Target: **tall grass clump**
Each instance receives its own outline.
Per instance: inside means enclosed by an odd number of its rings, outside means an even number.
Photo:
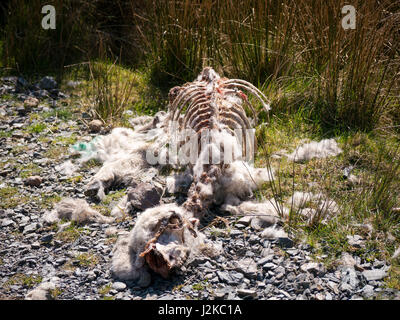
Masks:
[[[345,30],[340,23],[343,16],[340,9],[347,3],[343,1],[304,1],[298,1],[297,22],[298,44],[305,49],[302,57],[302,68],[298,69],[307,77],[314,79],[308,93],[318,118],[325,126],[345,129],[352,128],[358,128],[364,130],[372,130],[394,108],[398,109],[399,105],[394,96],[400,93],[398,84],[400,67],[400,36],[398,32],[400,24],[400,18],[398,5],[391,1],[358,1],[353,4],[356,9],[356,28]]]
[[[149,54],[149,62],[154,72],[154,77],[158,80],[174,82],[191,81],[205,65],[211,65],[218,71],[227,76],[236,76],[261,84],[272,75],[284,74],[291,65],[289,57],[292,58],[291,43],[294,24],[294,8],[288,5],[291,1],[268,0],[236,1],[229,0],[216,2],[211,0],[201,1],[177,1],[145,1],[144,8],[134,15],[137,26],[141,28],[142,34],[141,40]]]
[[[18,72],[24,74],[35,72],[44,73],[51,71],[62,71],[65,64],[71,63],[77,61],[80,57],[83,44],[89,42],[90,28],[83,14],[90,3],[71,1],[56,0],[51,3],[56,9],[56,29],[50,29],[46,30],[42,28],[41,21],[44,16],[41,12],[43,6],[50,3],[40,0],[25,1],[21,0],[10,0],[8,3],[4,33],[4,47],[2,57],[4,65],[13,68]]]
[[[128,69],[123,68],[117,64],[117,59],[112,60],[98,61],[90,61],[88,65],[90,73],[90,79],[87,91],[91,106],[97,117],[104,121],[113,122],[121,118],[122,114],[128,107],[132,105],[136,98],[134,95],[134,88],[137,83],[134,75],[130,73]]]

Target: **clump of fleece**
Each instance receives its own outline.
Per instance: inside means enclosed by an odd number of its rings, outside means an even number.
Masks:
[[[44,280],[35,288],[31,290],[26,294],[25,299],[26,300],[51,300],[53,299],[52,292],[53,291],[55,290],[57,285],[58,285],[59,279],[58,277],[52,277],[54,278]]]
[[[70,176],[78,170],[78,165],[74,164],[71,160],[68,160],[59,165],[55,166],[55,170],[60,173],[66,176]]]
[[[287,156],[289,160],[296,162],[301,162],[310,160],[314,158],[324,158],[332,156],[336,156],[342,152],[342,150],[334,139],[325,139],[318,142],[314,141],[304,144],[299,147],[292,153]]]
[[[111,270],[113,277],[123,280],[130,280],[137,281],[138,285],[143,286],[149,286],[151,279],[149,272],[149,267],[146,263],[145,258],[140,254],[145,251],[146,245],[153,240],[160,227],[160,222],[167,220],[173,215],[177,215],[184,220],[190,219],[190,214],[180,207],[175,204],[165,204],[152,208],[148,209],[141,213],[137,219],[135,226],[127,236],[120,236],[113,250]],[[197,231],[198,222],[192,224],[196,237],[191,231],[189,227],[185,225],[181,230],[166,231],[157,239],[156,246],[158,252],[164,256],[172,267],[179,268],[191,256],[201,253],[206,245],[205,235]]]
[[[310,192],[305,193],[297,191],[286,201],[286,204],[294,209],[304,217],[305,217],[308,225],[314,225],[320,223],[325,223],[331,218],[339,212],[339,207],[335,201],[326,197],[320,193],[314,194]]]
[[[229,212],[234,215],[250,216],[254,218],[267,216],[271,218],[272,224],[276,223],[279,219],[286,219],[289,213],[289,209],[276,202],[274,199],[271,199],[263,202],[259,202],[245,201],[237,205],[233,205],[225,203],[221,208],[224,212],[225,211]]]
[[[232,205],[226,203],[220,208],[224,211],[229,212],[234,215],[245,216],[250,217],[249,222],[254,230],[261,231],[261,237],[269,239],[276,239],[282,237],[287,237],[286,232],[279,226],[279,222],[283,220],[287,220],[289,215],[289,209],[272,199],[262,202],[245,201],[237,205],[237,204]]]
[[[161,112],[154,117],[152,121],[140,126],[135,130],[124,128],[114,128],[110,134],[95,140],[93,143],[95,151],[91,157],[104,163],[97,173],[91,179],[87,185],[85,195],[92,197],[102,200],[105,196],[105,191],[113,185],[121,184],[127,186],[131,185],[133,182],[148,181],[158,173],[156,168],[151,168],[147,158],[147,150],[154,144],[154,140],[161,136],[165,138],[164,126],[165,114]],[[90,160],[85,157],[85,161]]]
[[[166,187],[168,192],[172,194],[177,193],[186,193],[190,186],[193,181],[193,177],[189,169],[184,172],[179,174],[175,174],[166,178]]]
[[[266,168],[255,168],[251,165],[242,161],[235,161],[225,168],[223,175],[220,177],[219,182],[221,187],[217,191],[215,195],[217,203],[229,202],[238,203],[238,200],[244,200],[252,196],[254,191],[263,184],[274,179],[273,172]]]
[[[44,222],[50,224],[58,222],[62,219],[74,221],[80,224],[91,223],[111,223],[114,219],[109,217],[104,216],[89,206],[89,205],[85,200],[81,199],[64,198],[56,204],[54,210],[45,212],[42,218]]]

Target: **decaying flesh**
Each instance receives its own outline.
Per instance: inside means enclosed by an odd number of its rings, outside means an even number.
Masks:
[[[205,236],[197,230],[199,221],[191,216],[181,207],[172,203],[162,205],[147,209],[138,216],[135,226],[128,235],[119,238],[113,250],[112,268],[111,269],[113,275],[122,280],[135,280],[140,286],[148,286],[151,280],[149,270],[149,268],[166,278],[168,277],[173,269],[181,267],[188,257],[204,251],[217,253],[212,245],[207,244]]]

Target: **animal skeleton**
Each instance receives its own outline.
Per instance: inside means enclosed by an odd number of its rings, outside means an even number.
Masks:
[[[172,182],[167,178],[167,186],[173,186],[174,191],[180,189],[180,182],[189,187],[187,200],[180,206],[173,204],[163,204],[146,210],[139,215],[134,227],[128,235],[119,239],[113,251],[112,274],[118,278],[126,280],[136,280],[142,285],[148,285],[150,280],[149,268],[165,277],[169,275],[172,269],[180,267],[191,254],[199,253],[203,247],[209,255],[216,254],[217,249],[208,245],[204,236],[197,230],[198,222],[213,203],[230,205],[239,203],[250,195],[262,183],[272,178],[271,172],[264,168],[254,168],[250,163],[256,148],[252,141],[254,134],[250,120],[246,115],[245,106],[251,110],[255,123],[258,115],[243,90],[255,96],[262,104],[265,110],[269,111],[269,105],[264,94],[251,84],[243,80],[222,78],[211,68],[205,68],[195,81],[171,89],[169,93],[169,109],[167,114],[158,114],[154,118],[144,119],[139,128],[134,130],[117,128],[109,135],[96,142],[97,157],[104,162],[103,166],[88,184],[86,194],[102,199],[107,189],[114,183],[131,184],[146,177],[151,169],[156,170],[155,164],[162,165],[162,161],[150,163],[148,156],[149,151],[157,155],[159,160],[164,157],[179,168],[186,168],[186,172]],[[188,149],[182,150],[191,151],[192,142],[200,142],[200,148],[196,149],[194,160],[187,165],[173,159],[180,158],[170,152],[169,145],[174,144],[184,148],[189,139],[176,140],[186,129],[192,132]],[[126,213],[131,207],[127,195],[120,203]],[[111,214],[117,217],[120,210],[113,210]],[[228,162],[225,157],[226,152],[230,154]],[[209,160],[216,155],[217,161]],[[146,180],[155,183],[151,178]]]
[[[171,89],[169,95],[170,104],[169,109],[169,120],[173,122],[179,121],[178,130],[187,129],[192,129],[197,136],[197,141],[203,138],[202,132],[216,132],[222,140],[228,139],[227,134],[236,137],[237,141],[232,143],[234,157],[233,161],[241,159],[241,153],[236,150],[237,144],[242,144],[242,152],[247,160],[251,160],[256,147],[251,144],[251,136],[252,128],[243,106],[243,102],[249,107],[253,114],[256,123],[257,121],[257,113],[245,95],[240,89],[246,90],[256,97],[267,111],[270,109],[267,99],[263,93],[246,80],[221,78],[212,68],[208,67],[201,72],[196,81]],[[183,207],[200,219],[214,199],[214,195],[218,182],[229,164],[225,163],[211,164],[202,162],[202,153],[209,156],[213,148],[213,142],[205,145],[205,150],[199,149],[199,161],[195,166],[194,181],[189,189],[188,198]],[[217,149],[220,149],[220,141],[216,141]],[[185,106],[187,106],[185,114],[181,116]],[[242,136],[238,136],[238,129]],[[227,151],[222,147],[222,152]]]
[[[218,194],[225,198],[225,193],[231,185],[242,181],[229,171],[243,160],[242,152],[249,161],[253,155],[254,147],[251,143],[250,135],[252,128],[244,110],[243,103],[250,107],[256,122],[257,116],[254,108],[240,89],[245,89],[259,99],[265,109],[269,111],[269,105],[265,96],[253,85],[243,80],[222,78],[211,68],[205,68],[199,76],[196,81],[177,87],[172,88],[169,93],[169,113],[167,119],[169,123],[169,138],[174,136],[173,130],[180,132],[186,129],[191,129],[195,135],[195,142],[207,140],[196,153],[196,161],[192,163],[193,181],[188,192],[188,198],[181,207],[187,218],[201,218],[212,203],[218,201]],[[154,230],[155,235],[147,244],[140,256],[146,260],[150,268],[166,277],[169,273],[172,265],[179,265],[173,255],[166,255],[157,241],[164,235],[164,242],[168,243],[175,242],[175,247],[184,243],[183,239],[177,239],[173,234],[172,229],[168,231],[169,235],[165,237],[166,229],[160,226]],[[233,163],[220,162],[216,164],[209,162],[211,154],[215,150],[219,154],[217,158],[222,159],[221,153],[228,152],[233,152]],[[191,226],[192,234],[196,237],[195,224],[185,223],[186,228]],[[239,196],[242,191],[230,194],[231,199]],[[270,174],[260,176],[266,180],[270,180]],[[249,172],[248,178],[252,179],[250,170],[258,170],[246,167]],[[210,142],[210,132],[216,134]],[[221,148],[221,142],[228,142]],[[238,130],[243,136],[238,135]],[[182,114],[186,106],[186,112]],[[163,211],[162,206],[159,211]],[[252,186],[249,191],[251,193]]]

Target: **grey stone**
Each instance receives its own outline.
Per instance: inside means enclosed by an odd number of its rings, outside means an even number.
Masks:
[[[213,295],[216,300],[220,300],[224,298],[226,294],[226,292],[222,290],[216,290]]]
[[[310,273],[317,274],[324,269],[322,267],[319,263],[313,262],[309,262],[311,263],[306,263],[302,265],[301,265],[300,269],[304,272],[308,272]]]
[[[361,291],[364,297],[369,298],[373,296],[374,294],[374,287],[370,285],[365,285]]]
[[[25,181],[25,184],[31,186],[35,186],[37,187],[41,185],[43,180],[42,179],[40,176],[32,176],[28,177]]]
[[[387,272],[385,270],[379,269],[374,269],[370,270],[367,270],[362,272],[363,276],[365,277],[367,281],[374,281],[381,280],[387,276]]]
[[[231,271],[229,274],[232,280],[230,280],[232,281],[228,283],[230,284],[238,284],[242,282],[244,278],[244,277],[243,273],[234,271]]]
[[[13,220],[9,219],[5,218],[7,219],[3,219],[2,222],[1,226],[3,227],[12,226],[10,225],[15,225],[15,222]]]
[[[269,255],[268,255],[258,260],[257,263],[259,265],[263,265],[267,263],[267,262],[271,262],[272,261],[274,256],[271,254]]]
[[[40,89],[49,90],[51,90],[56,89],[58,84],[57,83],[54,79],[53,77],[47,76],[45,77],[44,77],[40,80],[39,85]]]
[[[39,227],[40,229],[40,224],[36,223],[32,223],[28,225],[24,228],[23,233],[24,234],[32,233],[35,232]]]
[[[343,283],[347,284],[353,289],[357,286],[359,282],[355,269],[352,267],[342,267],[341,270],[341,275],[342,285]]]
[[[39,249],[40,247],[40,243],[38,242],[34,242],[33,244],[32,242],[31,248],[34,249]]]
[[[112,288],[115,290],[119,291],[119,292],[124,290],[128,287],[127,286],[125,283],[121,282],[115,282],[112,284]]]
[[[240,272],[246,275],[246,277],[252,278],[256,278],[257,274],[257,265],[253,259],[249,258],[245,258],[238,261],[235,261],[234,260],[233,265],[236,271]]]
[[[40,239],[40,241],[44,243],[48,243],[51,242],[52,238],[53,240],[53,234],[49,234],[42,236]]]
[[[95,119],[96,120],[93,120],[88,124],[90,132],[95,133],[96,133],[100,132],[103,126],[103,122],[99,120]]]
[[[244,216],[238,220],[237,223],[242,225],[247,226],[249,225],[253,217],[254,216]]]
[[[235,226],[235,228],[239,229],[242,230],[240,229],[244,229],[247,227],[245,225],[240,223],[236,223]],[[232,235],[232,230],[231,233]]]
[[[232,278],[231,277],[227,271],[218,271],[216,272],[219,279],[223,282],[228,283],[232,282]]]
[[[363,238],[362,237],[358,235],[353,235],[355,236],[348,235],[347,238],[349,245],[350,245],[356,248],[361,248],[364,244]]]
[[[292,242],[294,241],[287,237],[280,237],[276,240],[275,240],[278,245],[284,248],[289,248],[293,247],[294,243]]]
[[[272,270],[276,268],[277,267],[274,263],[270,262],[267,263],[266,262],[263,266],[263,269],[266,270]]]
[[[248,297],[257,298],[257,292],[256,290],[244,289],[237,289],[237,292],[238,296],[243,297]]]
[[[155,206],[159,204],[161,197],[162,192],[160,189],[149,183],[140,183],[135,187],[129,188],[127,192],[128,200],[132,206],[140,210],[144,210]]]

